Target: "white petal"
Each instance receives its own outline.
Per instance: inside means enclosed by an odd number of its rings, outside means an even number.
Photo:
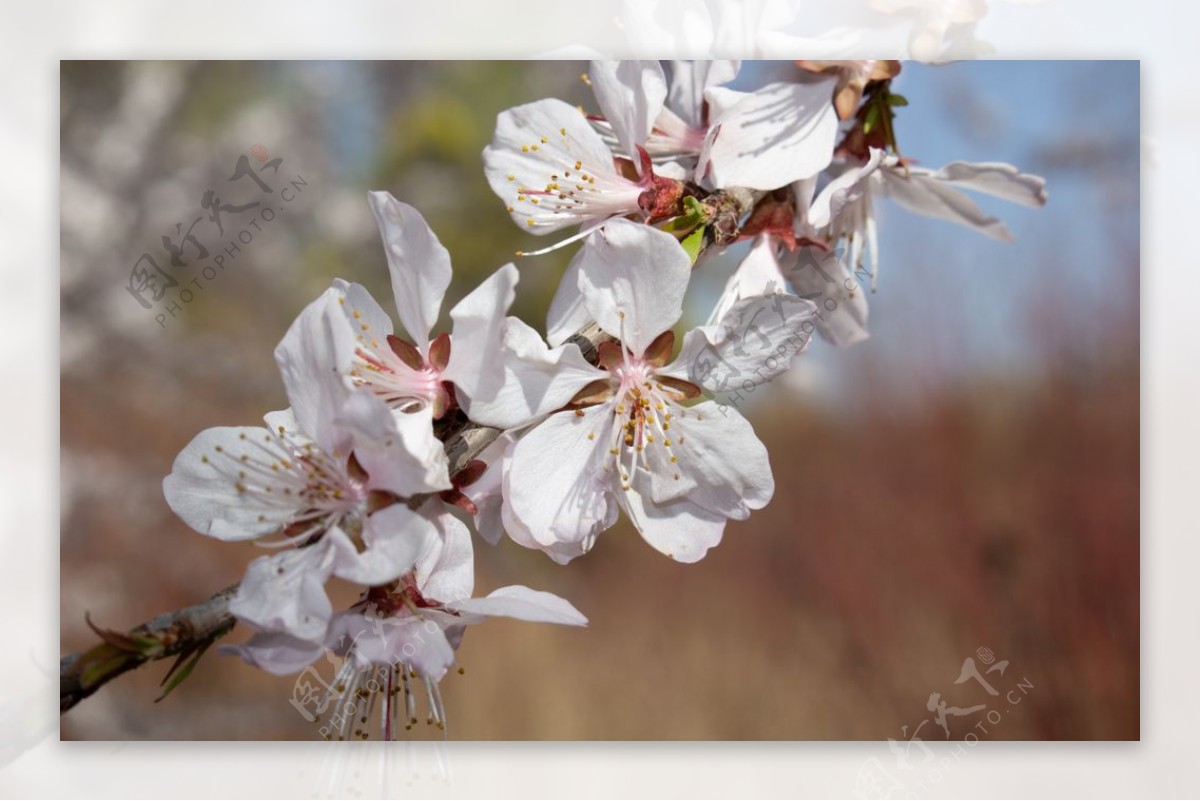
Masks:
[[[263,455],[256,445],[271,437],[270,432],[260,427],[217,427],[202,431],[176,456],[171,473],[163,480],[163,492],[168,505],[181,519],[196,531],[226,541],[249,540],[276,531],[291,520],[301,509],[295,504],[285,504],[283,492],[269,494],[244,490],[249,484],[240,477],[244,467],[239,458],[246,453],[260,460]],[[261,484],[261,479],[256,475],[254,481]],[[281,458],[291,458],[281,453]]]
[[[589,71],[591,85],[603,115],[614,131],[622,153],[631,157],[636,155],[635,146],[644,146],[655,120],[663,106],[667,93],[666,81],[660,64],[656,61],[621,60],[617,61],[592,61]],[[635,164],[640,168],[640,161],[634,157]]]
[[[290,403],[300,429],[307,433],[326,452],[338,451],[344,447],[332,422],[349,391],[342,377],[355,348],[355,334],[342,309],[345,292],[337,285],[328,290],[304,309],[290,327],[275,351],[275,360],[280,370]]]
[[[793,359],[807,348],[817,320],[817,308],[813,303],[790,293],[779,292],[771,295],[745,298],[734,303],[719,323],[688,331],[677,359],[660,373],[681,378],[714,393],[751,392],[789,368]]]
[[[514,585],[498,589],[483,598],[468,599],[448,605],[453,610],[468,614],[491,617],[502,616],[530,622],[556,623],[566,625],[587,626],[587,619],[576,608],[563,598],[547,592],[533,590],[524,586]]]
[[[626,512],[644,540],[657,550],[675,560],[684,563],[694,563],[703,558],[709,549],[719,544],[727,519],[721,515],[709,512],[684,499],[665,504],[647,503],[637,491],[628,491],[623,496]]]
[[[538,425],[515,444],[506,478],[506,499],[512,511],[539,544],[548,545],[558,542],[585,545],[614,524],[618,514],[617,504],[611,496],[615,478],[610,471],[608,449],[613,420],[612,404],[600,404],[584,410],[583,416],[568,412],[555,413]],[[588,439],[588,433],[594,434],[594,439]]]
[[[480,536],[491,545],[497,545],[504,535],[504,525],[502,517],[503,495],[503,479],[506,466],[504,456],[510,445],[515,442],[515,437],[510,434],[504,434],[481,453],[479,459],[488,465],[481,476],[474,482],[460,491],[476,505],[475,526]]]
[[[708,88],[730,82],[736,77],[740,67],[740,61],[722,60],[692,60],[688,61],[672,61],[671,80],[666,104],[689,125],[694,128],[703,128],[705,124],[703,116],[704,93]]]
[[[361,554],[346,540],[347,548],[340,549],[336,556],[333,573],[341,579],[369,586],[381,585],[396,579],[413,568],[419,557],[431,547],[438,535],[436,527],[426,518],[401,503],[397,503],[370,514],[363,527],[363,541],[366,547]]]
[[[910,167],[908,176],[901,167],[881,169],[885,194],[907,209],[920,214],[964,225],[1000,241],[1012,241],[1013,237],[1006,225],[996,217],[987,214],[965,194],[937,177],[935,173]]]
[[[636,212],[642,189],[616,172],[611,151],[579,110],[557,99],[547,99],[507,110],[499,115],[492,143],[484,151],[485,174],[492,189],[508,206],[513,219],[522,229],[540,235],[574,225],[583,225],[615,215]]]
[[[218,653],[240,656],[246,663],[276,675],[287,675],[297,673],[321,656],[325,649],[322,642],[300,639],[287,634],[272,632],[259,632],[250,637],[246,642],[238,645],[219,645]]]
[[[436,528],[435,546],[425,552],[417,565],[416,574],[418,588],[424,597],[444,603],[470,597],[473,591],[474,579],[473,547],[470,532],[466,526],[445,508],[444,504],[435,499],[422,506],[421,514]]]
[[[381,343],[386,341],[386,336],[394,331],[391,318],[363,285],[336,278],[331,289],[340,294],[339,306],[354,334],[356,342],[364,342],[374,349]],[[343,363],[348,365],[353,355],[353,351],[343,357]]]
[[[584,298],[579,288],[579,271],[586,248],[581,248],[571,260],[561,278],[551,303],[547,318],[547,340],[551,346],[557,346],[562,344],[575,333],[591,322],[591,317],[584,302]]]
[[[743,298],[764,295],[772,295],[785,289],[786,281],[780,270],[775,254],[778,243],[767,234],[760,234],[755,240],[750,250],[730,277],[708,321],[709,326],[720,321],[734,304]]]
[[[385,402],[365,387],[352,394],[344,403],[336,421],[352,438],[356,458],[369,476],[370,488],[390,491],[404,497],[450,488],[447,459],[442,443],[434,436],[432,428],[432,410],[427,406],[412,412],[392,411]]]
[[[505,378],[501,357],[505,316],[515,297],[515,287],[518,281],[518,271],[514,265],[508,263],[486,279],[451,310],[450,315],[454,322],[449,363],[443,373],[443,379],[454,382],[459,397],[488,399],[495,396]]]
[[[781,265],[796,294],[815,303],[819,313],[816,319],[816,326],[822,337],[834,345],[842,347],[853,345],[870,337],[867,330],[868,312],[866,291],[853,273],[839,258],[836,252],[823,252],[815,248],[801,248]]]
[[[590,315],[606,333],[621,339],[633,353],[640,355],[653,340],[676,323],[682,314],[682,304],[690,276],[691,261],[675,237],[651,227],[626,220],[614,220],[588,238],[580,258],[579,287]]]
[[[706,93],[714,115],[696,171],[701,180],[715,188],[738,186],[754,189],[775,189],[817,174],[831,163],[838,124],[836,113],[830,101],[833,83],[831,79],[809,83],[774,83],[748,94],[719,87],[710,88]]]
[[[1047,201],[1044,179],[1036,175],[1020,173],[1017,168],[1009,164],[997,162],[981,163],[952,162],[934,173],[933,177],[1012,202],[1032,207],[1043,207]]]
[[[375,191],[368,194],[385,247],[399,322],[423,353],[430,333],[438,318],[443,298],[451,280],[452,270],[449,254],[415,208],[397,200],[387,192]]]
[[[360,662],[387,665],[399,661],[410,665],[422,679],[440,680],[454,661],[454,651],[446,637],[445,627],[452,617],[432,610],[423,610],[421,615],[405,615],[393,617],[367,617],[357,611],[336,615],[330,628],[331,638],[346,644],[341,650],[352,648],[353,654]]]
[[[505,335],[505,347],[502,356],[504,380],[499,392],[490,401],[465,403],[463,407],[469,418],[478,423],[506,430],[523,426],[562,407],[581,389],[592,381],[606,377],[607,373],[589,365],[575,344],[570,344],[551,349],[547,347],[538,333],[517,318],[509,318]]]
[[[502,505],[502,519],[505,532],[516,543],[526,548],[542,551],[559,565],[565,565],[574,559],[586,553],[591,545],[584,541],[543,543],[537,540],[526,525],[516,517],[506,497]]]
[[[807,222],[813,229],[823,229],[838,217],[843,209],[863,195],[867,188],[867,180],[878,167],[882,161],[884,154],[880,149],[872,148],[868,160],[849,168],[824,187],[807,210],[806,216]]]
[[[229,605],[231,613],[261,630],[286,633],[301,639],[320,640],[326,631],[332,608],[324,589],[325,582],[331,574],[336,556],[336,538],[343,535],[336,529],[332,529],[317,543],[307,547],[291,549],[269,556],[260,557],[251,562],[234,598]]]
[[[705,401],[676,416],[672,423],[672,452],[679,460],[672,466],[682,479],[677,481],[668,470],[655,470],[650,473],[650,496],[657,505],[686,496],[689,501],[706,510],[723,517],[745,519],[751,510],[764,507],[773,495],[774,483],[766,449],[743,416],[732,406]]]

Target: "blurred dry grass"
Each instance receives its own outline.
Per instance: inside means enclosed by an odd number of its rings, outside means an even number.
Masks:
[[[850,422],[796,408],[757,409],[759,433],[770,445],[778,485],[775,500],[745,523],[730,525],[725,542],[698,566],[677,565],[655,554],[624,526],[605,535],[590,556],[563,569],[508,542],[476,551],[481,589],[522,582],[570,597],[592,620],[586,632],[498,621],[472,630],[459,654],[467,673],[444,682],[455,738],[761,739],[898,737],[900,726],[920,724],[930,691],[964,707],[987,700],[975,685],[953,685],[964,659],[985,645],[1011,664],[997,686],[1010,689],[1022,677],[1035,685],[1024,704],[993,729],[995,738],[1130,739],[1138,736],[1138,396],[1135,363],[1083,381],[1063,381],[947,399],[918,415],[897,418],[881,413]],[[80,620],[85,609],[105,624],[120,625],[194,600],[237,576],[254,549],[206,541],[172,519],[161,500],[148,493],[144,501],[158,517],[132,526],[123,496],[101,493],[64,522],[63,649],[78,648],[90,639]],[[113,684],[63,719],[63,737],[208,738],[304,738],[312,734],[288,703],[292,679],[274,679],[230,659],[210,657],[180,691],[158,706],[151,704],[162,665]],[[165,436],[152,448],[110,434],[124,424],[105,403],[103,381],[64,383],[64,440],[120,462],[169,463],[175,448]],[[171,421],[178,432],[196,431],[206,414]],[[209,408],[195,396],[186,408]],[[244,419],[226,403],[224,415]]]
[[[467,675],[451,674],[443,685],[455,739],[899,739],[926,718],[930,692],[963,707],[988,700],[974,683],[954,685],[964,659],[989,646],[1010,668],[988,677],[1003,691],[1026,678],[1034,687],[986,736],[990,739],[1132,739],[1139,732],[1139,413],[1136,255],[1122,265],[1102,326],[1060,313],[1067,299],[1040,295],[1021,324],[1038,345],[1041,362],[1030,369],[941,383],[930,380],[954,348],[921,347],[908,377],[866,366],[841,379],[862,399],[852,412],[808,403],[780,388],[749,413],[771,454],[777,485],[774,502],[744,523],[729,525],[725,542],[698,565],[678,565],[658,555],[624,525],[602,536],[594,552],[564,569],[511,543],[476,545],[479,591],[517,582],[566,596],[592,620],[586,631],[497,620],[470,631],[459,654]],[[483,186],[477,159],[495,111],[536,95],[572,96],[573,85],[544,85],[546,72],[509,65],[491,66],[492,82],[467,65],[368,67],[383,87],[384,129],[394,141],[358,172],[334,165],[303,86],[276,116],[300,120],[284,145],[312,178],[312,200],[270,235],[167,330],[142,317],[121,287],[129,260],[162,229],[165,215],[184,214],[198,185],[188,176],[175,200],[139,188],[145,177],[121,183],[81,163],[109,106],[119,106],[121,69],[64,68],[64,183],[91,180],[128,226],[110,242],[87,239],[85,219],[96,197],[64,190],[62,419],[63,477],[61,640],[64,653],[92,642],[82,615],[118,629],[195,601],[238,579],[257,549],[202,538],[172,517],[159,486],[180,447],[207,425],[251,424],[286,403],[270,352],[298,309],[335,275],[363,281],[387,299],[384,265],[361,193],[382,185],[421,203],[456,259],[455,298],[523,242]],[[290,705],[292,678],[273,678],[234,659],[211,655],[176,693],[156,706],[162,664],[120,679],[62,718],[63,739],[309,739],[316,735]],[[232,99],[220,91],[232,75],[294,75],[268,66],[186,69],[178,107],[189,111],[151,135],[159,144],[135,163],[140,175],[171,174],[173,153],[222,171],[255,129],[231,110],[279,100],[246,82]],[[538,325],[561,262],[524,266],[520,315]],[[890,306],[885,292],[872,303],[912,317],[916,332],[937,340],[974,321]],[[979,715],[950,721],[955,738],[973,727]],[[890,404],[916,384],[920,403]],[[444,119],[456,120],[454,137],[444,137]]]

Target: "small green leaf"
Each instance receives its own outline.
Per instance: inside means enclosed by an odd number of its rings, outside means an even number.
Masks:
[[[867,107],[867,111],[863,123],[862,129],[864,134],[870,134],[879,121],[879,106],[873,103]]]
[[[155,699],[155,703],[162,701],[166,697],[188,677],[205,652],[218,637],[201,644],[191,652],[181,653],[164,678],[162,683],[164,689],[161,695]]]
[[[902,95],[894,93],[889,93],[888,100],[889,105],[899,107],[909,105],[908,100]]]
[[[681,244],[693,264],[696,262],[703,244],[706,226],[701,226],[694,231],[682,240]]]

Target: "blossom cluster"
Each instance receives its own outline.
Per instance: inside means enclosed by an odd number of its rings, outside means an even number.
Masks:
[[[449,309],[450,331],[433,337],[452,276],[450,256],[417,210],[384,192],[369,193],[393,287],[394,319],[361,285],[339,280],[301,312],[274,352],[290,407],[265,415],[265,425],[206,429],[181,451],[163,485],[168,504],[195,531],[228,541],[252,540],[270,551],[251,562],[230,609],[254,634],[228,651],[274,674],[296,673],[326,654],[340,659],[341,671],[317,706],[334,710],[326,737],[368,736],[366,719],[377,714],[385,738],[416,723],[416,683],[423,685],[428,721],[445,726],[438,683],[452,666],[466,627],[495,616],[579,626],[587,619],[565,599],[517,585],[474,596],[474,533],[493,546],[505,536],[562,564],[584,555],[623,514],[651,547],[677,562],[696,562],[721,541],[728,520],[743,520],[770,501],[775,487],[766,447],[739,411],[714,399],[737,374],[769,382],[805,350],[813,333],[838,346],[867,337],[867,300],[856,276],[879,274],[874,204],[883,199],[1005,239],[1009,232],[960,190],[970,189],[1034,207],[1045,202],[1043,181],[999,162],[921,168],[899,154],[893,129],[895,62],[796,62],[788,79],[758,85],[733,62],[593,62],[586,78],[596,97],[593,113],[550,98],[503,111],[483,157],[486,178],[517,225],[537,236],[579,227],[546,249],[582,242],[553,298],[544,334],[509,313],[519,283],[519,269],[506,263]],[[705,324],[675,337],[693,270],[740,239],[752,242]],[[363,587],[358,603],[336,612],[324,588],[332,576]]]

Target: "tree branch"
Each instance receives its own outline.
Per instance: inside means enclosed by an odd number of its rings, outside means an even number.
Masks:
[[[233,628],[237,621],[229,610],[229,604],[236,594],[240,585],[235,584],[194,605],[161,615],[124,633],[97,628],[89,618],[88,623],[102,641],[85,651],[64,656],[60,661],[60,714],[65,712],[115,678],[146,663],[174,656],[179,659],[172,672],[190,656],[197,655]],[[501,430],[466,421],[445,439],[445,445],[451,477],[460,472],[500,436]],[[610,338],[592,322],[570,338],[590,362],[596,363],[598,344]],[[412,499],[419,503],[432,496],[427,495]]]

